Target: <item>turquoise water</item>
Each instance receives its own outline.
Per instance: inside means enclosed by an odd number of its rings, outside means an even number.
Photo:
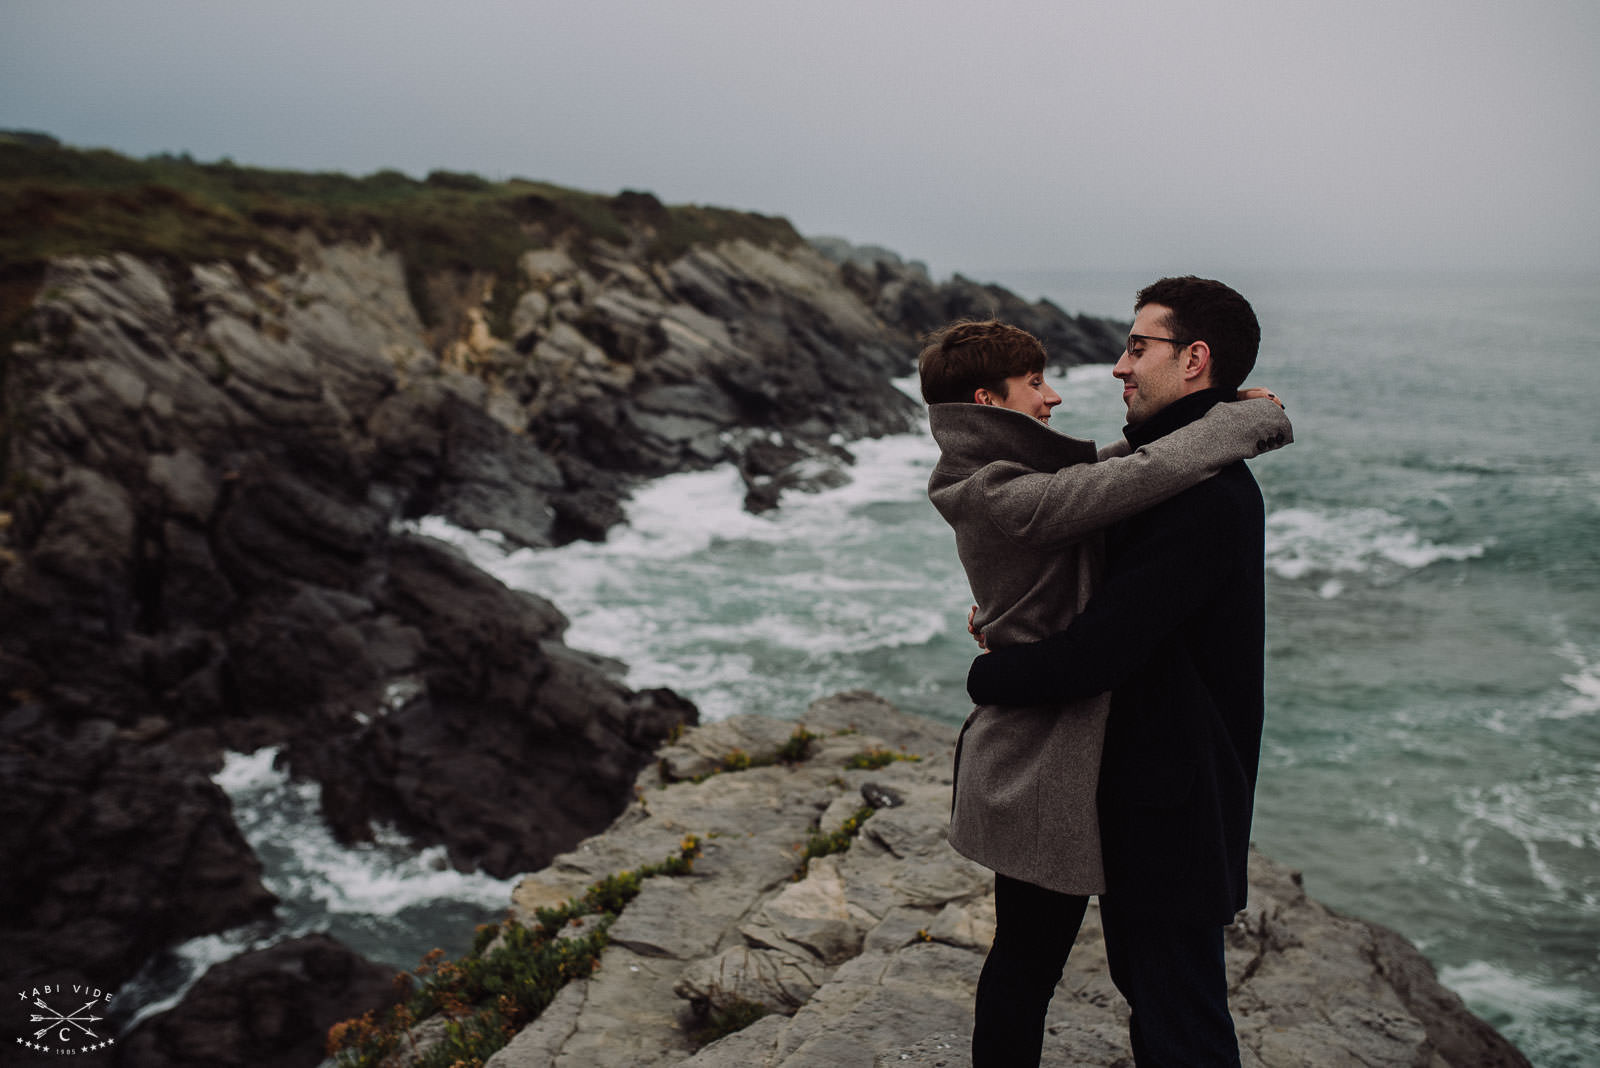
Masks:
[[[1229,279],[1253,300],[1264,326],[1263,355],[1254,378],[1286,396],[1298,443],[1252,463],[1269,505],[1268,723],[1254,836],[1266,852],[1305,871],[1308,890],[1329,905],[1399,929],[1437,964],[1444,979],[1542,1066],[1594,1065],[1600,1044],[1600,536],[1600,279],[1325,277]],[[963,629],[968,596],[949,534],[922,495],[934,449],[922,432],[856,445],[855,482],[758,518],[739,512],[740,488],[731,470],[672,476],[639,493],[626,527],[605,545],[506,555],[482,540],[429,523],[509,582],[549,595],[574,619],[568,642],[623,658],[635,685],[670,685],[696,700],[710,719],[745,710],[793,717],[813,698],[845,688],[869,687],[909,710],[957,724],[968,710],[961,680],[973,649]],[[1060,430],[1105,439],[1120,429],[1120,394],[1106,367],[1057,377],[1065,402],[1053,422]],[[1024,274],[997,279],[1030,296],[1047,295],[1069,310],[1128,316],[1137,278]]]
[[[1263,285],[1257,308],[1264,322],[1288,326],[1265,369],[1291,397],[1299,444],[1256,465],[1273,514],[1274,551],[1269,596],[1269,726],[1256,833],[1262,848],[1305,870],[1310,889],[1329,904],[1400,929],[1440,967],[1446,981],[1542,1065],[1595,1064],[1600,1051],[1600,536],[1600,362],[1599,286],[1480,279],[1443,285],[1348,284],[1306,295]],[[1308,535],[1307,552],[1286,554],[1282,538]]]

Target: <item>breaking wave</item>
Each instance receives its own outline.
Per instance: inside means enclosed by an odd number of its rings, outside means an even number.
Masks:
[[[1346,580],[1360,576],[1379,586],[1443,561],[1462,561],[1483,557],[1486,544],[1441,545],[1427,539],[1401,517],[1374,507],[1326,511],[1294,507],[1272,510],[1267,519],[1267,567],[1271,573],[1286,580],[1316,582],[1322,596],[1330,598],[1344,592]]]

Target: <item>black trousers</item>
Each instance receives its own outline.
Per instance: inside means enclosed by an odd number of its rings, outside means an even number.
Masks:
[[[1234,1068],[1240,1063],[1233,1023],[1228,1010],[1222,927],[1174,918],[1169,911],[1119,903],[1114,895],[1102,895],[1100,912],[1112,980],[1131,1007],[1130,1037],[1136,1064],[1143,1068],[1189,1065]],[[972,1068],[1029,1068],[1040,1063],[1046,1012],[1087,908],[1087,897],[1059,893],[996,874],[996,935],[978,982],[972,1047]]]
[[[1000,874],[996,874],[996,934],[981,973],[977,991],[972,1046],[972,1068],[1037,1068],[1041,1054],[1046,1012],[1084,916],[1089,898],[1052,891]]]
[[[1130,1038],[1136,1064],[1143,1068],[1194,1066],[1237,1068],[1240,1064],[1236,1035],[1227,1002],[1228,991],[1222,925],[1174,916],[1170,908],[1119,901],[1115,893],[1100,896],[1100,914],[1112,980],[1131,1007]]]

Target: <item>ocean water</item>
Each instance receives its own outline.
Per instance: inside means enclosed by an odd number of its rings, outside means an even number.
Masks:
[[[1333,907],[1397,929],[1424,950],[1448,983],[1542,1068],[1600,1063],[1600,633],[1600,278],[1309,276],[1228,279],[1253,300],[1264,327],[1256,381],[1285,397],[1297,443],[1251,463],[1268,501],[1268,716],[1254,835],[1263,851],[1304,871],[1308,892]],[[741,512],[742,487],[731,468],[673,476],[644,487],[608,543],[508,553],[495,541],[428,519],[419,528],[456,544],[503,581],[551,597],[573,621],[566,641],[625,661],[631,686],[669,685],[696,701],[708,720],[747,710],[792,718],[817,696],[866,687],[915,712],[956,725],[969,711],[962,680],[974,648],[964,629],[969,596],[948,531],[924,497],[935,448],[923,429],[854,446],[854,481],[824,494],[792,496],[766,517]],[[407,967],[434,945],[464,948],[472,923],[502,911],[510,885],[449,872],[388,838],[360,856],[284,827],[313,825],[314,795],[283,782],[259,754],[232,758],[222,777],[260,850],[295,930],[328,926],[367,954]],[[996,278],[1025,296],[1047,296],[1069,310],[1128,317],[1139,277],[1030,273]],[[1054,376],[1064,401],[1052,425],[1103,441],[1120,433],[1120,392],[1106,365]],[[216,942],[189,947],[192,960],[223,951]]]
[[[277,748],[264,748],[251,753],[229,753],[215,780],[229,796],[241,831],[263,864],[263,882],[281,901],[273,920],[194,939],[158,954],[117,995],[111,1018],[124,1035],[143,1020],[174,1006],[210,965],[311,932],[326,932],[363,955],[405,971],[417,966],[422,956],[437,945],[458,957],[471,945],[477,925],[504,917],[517,879],[498,880],[482,873],[461,873],[450,867],[443,845],[419,849],[393,827],[376,826],[374,840],[351,847],[337,842],[320,817],[320,788],[316,783],[292,781],[279,762]]]

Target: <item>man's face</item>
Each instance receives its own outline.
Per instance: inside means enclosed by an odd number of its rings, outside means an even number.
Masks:
[[[1164,340],[1149,340],[1159,338],[1172,339],[1174,343],[1189,339],[1175,338],[1165,321],[1171,309],[1163,305],[1148,304],[1138,310],[1127,347],[1112,372],[1123,384],[1123,394],[1129,424],[1141,423],[1193,389],[1184,372],[1186,349]]]
[[[1006,394],[1003,398],[986,390],[979,391],[992,399],[979,403],[989,403],[1023,413],[1048,424],[1052,408],[1061,403],[1061,397],[1045,383],[1042,371],[1013,376],[1005,379]]]

